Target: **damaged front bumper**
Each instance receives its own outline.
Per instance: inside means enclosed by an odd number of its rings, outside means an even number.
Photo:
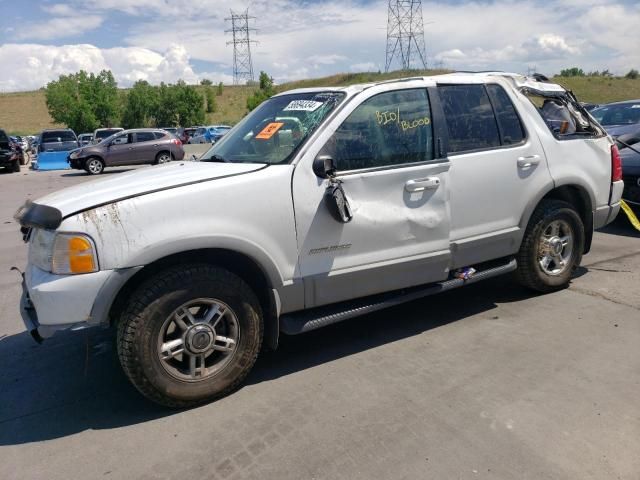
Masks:
[[[84,275],[57,275],[46,272],[30,264],[26,272],[22,274],[22,296],[20,304],[21,315],[26,328],[37,342],[49,337],[59,330],[78,330],[92,326],[98,325],[102,322],[103,317],[98,318],[92,315],[95,300],[111,272],[107,271],[101,271]]]

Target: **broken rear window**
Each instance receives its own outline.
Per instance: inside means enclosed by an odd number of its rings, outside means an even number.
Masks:
[[[547,126],[557,139],[565,139],[603,136],[605,133],[589,116],[586,112],[578,103],[570,93],[558,93],[538,92],[524,89],[523,93],[531,101],[545,122]]]

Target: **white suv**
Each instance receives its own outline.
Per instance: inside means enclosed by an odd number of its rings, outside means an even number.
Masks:
[[[301,89],[280,94],[263,103],[196,162],[184,162],[129,173],[56,192],[24,206],[17,214],[29,245],[29,262],[24,277],[23,320],[38,341],[59,329],[76,329],[94,325],[117,325],[118,354],[126,374],[143,394],[162,405],[189,406],[230,392],[248,374],[263,344],[275,349],[280,333],[296,334],[399,303],[513,271],[518,281],[542,293],[566,287],[583,254],[588,253],[594,228],[602,227],[617,216],[623,185],[617,148],[603,130],[568,91],[557,85],[517,75],[483,73],[414,78],[341,88]]]

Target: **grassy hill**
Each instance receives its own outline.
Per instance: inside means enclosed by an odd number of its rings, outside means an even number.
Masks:
[[[57,126],[50,117],[46,108],[44,90],[29,92],[0,94],[0,127],[14,134],[34,134],[43,129]],[[589,77],[556,77],[552,80],[574,91],[580,100],[589,102],[602,103],[628,99],[640,99],[640,79]],[[302,80],[278,85],[277,91],[284,91],[288,89],[321,86],[339,86],[380,81],[407,76],[432,75],[446,73],[442,71],[432,70],[428,71],[377,73],[373,72],[338,74],[323,78]],[[207,115],[207,124],[234,124],[246,114],[246,100],[252,94],[256,87],[238,86],[225,86],[222,95],[216,97],[217,108],[215,112]],[[197,87],[202,91],[205,87]]]

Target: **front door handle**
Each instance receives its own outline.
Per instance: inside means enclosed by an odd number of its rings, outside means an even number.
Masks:
[[[530,155],[528,156],[522,156],[517,159],[517,164],[519,168],[530,168],[535,165],[538,165],[540,162],[540,156],[538,155]]]
[[[409,192],[419,192],[430,189],[437,189],[442,181],[437,177],[428,177],[423,179],[410,180],[406,182],[405,186],[405,190]]]

